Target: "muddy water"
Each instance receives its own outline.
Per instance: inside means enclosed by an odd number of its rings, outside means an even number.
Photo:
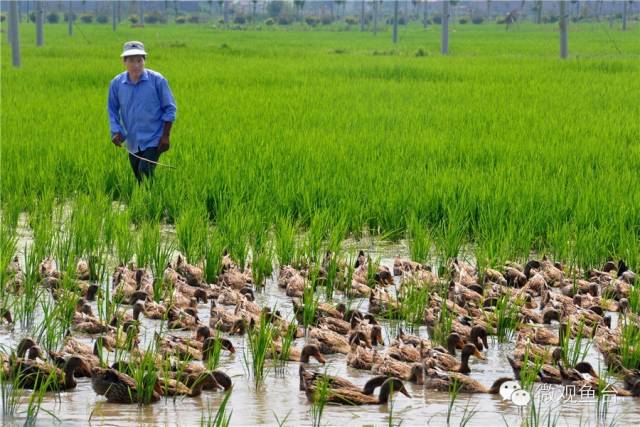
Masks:
[[[200,397],[163,400],[148,406],[110,404],[94,393],[88,379],[80,378],[76,389],[59,395],[47,394],[41,408],[55,414],[63,426],[84,426],[89,425],[120,426],[137,425],[180,426],[199,425],[203,417],[215,417],[215,412],[224,396],[219,392],[204,392]],[[310,407],[303,392],[299,391],[298,364],[290,362],[283,371],[270,370],[261,389],[256,390],[246,371],[245,343],[243,337],[231,337],[237,351],[235,355],[223,354],[220,367],[232,377],[234,386],[229,405],[232,425],[276,425],[286,419],[285,426],[312,425]],[[390,405],[355,407],[329,405],[325,407],[321,425],[389,425],[390,421],[395,425],[445,425],[450,398],[447,393],[427,391],[414,384],[406,384],[412,398],[399,395]],[[540,397],[537,401],[548,400],[541,406],[541,424],[547,425],[547,417],[557,421],[557,425],[577,426],[582,425],[633,425],[640,423],[640,399],[620,398],[611,401],[606,419],[598,421],[596,404],[587,398],[581,398],[579,393],[571,400],[560,400],[563,391],[559,386],[549,390],[539,390]],[[460,425],[465,412],[472,417],[466,425],[521,425],[525,419],[522,411],[510,401],[503,401],[499,395],[476,394],[472,395],[461,394],[454,404],[450,425]],[[489,387],[496,378],[513,375],[506,358],[513,350],[513,344],[492,343],[491,339],[486,361],[471,359],[472,377]],[[291,316],[292,308],[290,300],[278,286],[273,276],[261,292],[256,293],[256,301],[263,306],[278,307],[285,316]],[[348,247],[351,252],[360,247],[369,250],[374,258],[380,257],[382,264],[391,267],[396,254],[408,258],[407,247],[402,244],[393,246],[357,243],[351,242]],[[357,384],[363,385],[372,374],[347,367],[344,355],[328,355],[326,367],[328,373],[347,377]],[[0,332],[0,344],[12,346],[27,332],[2,328]],[[159,329],[159,322],[144,319],[141,346]],[[602,362],[602,357],[591,347],[587,359],[597,368]],[[57,422],[42,410],[36,424],[45,426]],[[390,323],[382,323],[387,344],[395,333]],[[2,418],[2,425],[20,425],[24,423],[24,415],[16,419]],[[208,306],[202,305],[199,313],[204,322],[208,324]],[[360,300],[360,310],[367,310],[367,300]],[[427,337],[426,328],[420,328],[419,335]],[[301,347],[305,339],[298,339],[294,345]],[[312,364],[312,368],[325,369],[319,365]],[[84,337],[87,343],[91,342],[90,337]]]

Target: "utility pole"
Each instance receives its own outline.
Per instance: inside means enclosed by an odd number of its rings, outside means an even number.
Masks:
[[[117,1],[112,1],[112,29],[115,33],[116,30],[117,22]]]
[[[398,23],[398,6],[399,0],[394,0],[394,13],[393,30],[392,37],[393,43],[397,43]]]
[[[43,46],[43,35],[44,13],[44,1],[37,1],[36,4],[36,46]]]
[[[68,35],[71,36],[73,35],[73,16],[72,5],[72,1],[70,0],[68,3],[68,11],[67,15],[68,25]]]
[[[445,55],[448,54],[449,36],[448,32],[449,16],[449,1],[445,0],[442,4],[442,18],[441,25],[442,23],[441,44],[441,54]]]
[[[628,3],[630,3],[626,0],[624,0],[623,3],[622,23],[622,31],[626,31],[627,29],[627,21],[628,7]]]
[[[139,2],[139,11],[140,17],[139,22],[141,26],[144,26],[144,2],[145,1],[141,0]]]
[[[18,4],[17,0],[13,0],[9,2],[9,29],[11,41],[12,53],[12,64],[14,67],[19,68],[21,64],[20,57],[19,34]]]
[[[560,55],[562,59],[566,59],[568,56],[568,23],[566,7],[566,0],[560,0]]]
[[[377,30],[378,10],[379,2],[378,0],[374,0],[373,7],[374,5],[373,18],[373,29],[374,35],[377,35]]]
[[[361,27],[360,29],[362,33],[363,32],[365,31],[365,0],[361,0],[361,17],[360,21]]]
[[[428,2],[429,1],[425,0],[423,2],[423,27],[426,29],[428,25]]]

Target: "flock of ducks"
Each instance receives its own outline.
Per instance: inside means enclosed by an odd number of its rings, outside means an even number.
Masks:
[[[299,363],[300,390],[312,401],[322,398],[331,403],[357,405],[386,403],[395,392],[411,397],[404,384],[410,381],[427,389],[448,392],[455,384],[460,392],[496,394],[509,377],[497,378],[489,388],[473,378],[470,358],[482,360],[498,320],[496,309],[501,300],[517,311],[518,324],[515,351],[506,357],[516,380],[535,358],[543,363],[536,373],[536,381],[555,384],[587,386],[597,390],[600,378],[591,365],[583,361],[572,367],[564,365],[561,344],[565,335],[588,334],[610,368],[621,376],[623,386],[611,386],[618,396],[640,396],[640,366],[623,366],[621,354],[621,321],[612,329],[610,312],[615,312],[637,325],[638,317],[630,310],[629,298],[637,277],[622,261],[587,271],[572,269],[546,259],[529,261],[524,266],[510,261],[501,270],[487,269],[480,274],[472,265],[455,259],[448,263],[444,280],[425,265],[396,257],[392,268],[375,265],[361,250],[350,276],[343,273],[349,269],[341,263],[338,289],[351,297],[362,298],[366,312],[343,304],[318,303],[312,324],[306,330],[284,318],[280,312],[256,304],[251,267],[241,268],[225,252],[217,283],[205,283],[203,269],[190,264],[179,255],[175,265],[168,265],[164,272],[161,299],[154,301],[154,278],[149,269],[118,265],[111,278],[111,297],[130,309],[118,310],[108,321],[93,314],[91,303],[101,290],[97,284],[89,282],[89,264],[80,260],[74,279],[77,302],[71,328],[61,349],[42,349],[35,340],[26,336],[10,354],[2,354],[2,371],[4,380],[19,379],[19,386],[26,389],[69,390],[77,386],[76,378],[89,377],[94,391],[113,403],[152,403],[166,396],[199,396],[203,390],[230,390],[232,380],[222,369],[209,370],[206,365],[215,348],[233,355],[236,351],[230,337],[242,335],[266,318],[278,333],[269,357],[277,357],[283,350],[283,336],[292,331],[295,338],[304,338],[304,346],[291,348],[286,359]],[[430,292],[422,319],[431,337],[439,327],[444,312],[451,313],[450,329],[441,343],[402,331],[386,345],[380,320],[401,315],[406,287],[426,288]],[[295,314],[300,320],[304,312],[303,295],[312,282],[311,266],[284,266],[279,270],[278,285],[292,300]],[[371,378],[361,387],[344,378],[313,370],[311,360],[324,365],[327,354],[343,354],[348,367],[371,372]],[[191,335],[156,334],[153,355],[138,347],[141,316],[160,322],[170,331],[191,331]],[[42,286],[49,289],[54,300],[59,300],[65,291],[61,281],[66,279],[49,257],[38,266]],[[17,259],[10,264],[5,289],[18,293],[25,279]],[[146,361],[159,369],[153,384],[142,391],[134,378]],[[327,264],[333,255],[328,253],[312,280],[320,285],[327,277]],[[126,350],[129,358],[107,365],[105,355],[118,349]],[[9,309],[0,307],[0,315],[9,323],[13,322]],[[205,306],[210,314],[206,320],[199,316]],[[544,326],[558,322],[558,332]]]

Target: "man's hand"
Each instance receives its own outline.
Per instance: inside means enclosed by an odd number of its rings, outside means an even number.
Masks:
[[[160,139],[160,141],[158,147],[158,153],[163,153],[169,150],[170,148],[170,140],[168,135],[163,135]]]
[[[117,147],[121,147],[122,143],[124,140],[124,139],[121,133],[117,132],[113,137],[112,140],[113,144],[117,146]]]

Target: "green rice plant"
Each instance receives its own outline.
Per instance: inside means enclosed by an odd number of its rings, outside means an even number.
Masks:
[[[42,408],[42,404],[46,393],[53,383],[57,383],[60,379],[57,375],[56,371],[52,370],[43,381],[39,381],[39,386],[35,389],[32,392],[29,396],[25,413],[26,413],[25,425],[32,426],[30,425],[35,425],[39,414],[41,410],[53,417],[57,422],[61,422],[54,412]]]
[[[640,315],[640,286],[632,286],[630,292],[628,300],[629,302],[629,308],[631,312],[637,315]]]
[[[459,427],[465,427],[469,424],[472,419],[472,418],[480,411],[476,409],[477,405],[475,405],[471,408],[469,408],[470,402],[471,402],[471,398],[469,398],[464,408],[460,422]]]
[[[449,398],[449,402],[447,408],[447,416],[446,421],[448,425],[450,424],[451,416],[453,412],[455,402],[457,398],[462,387],[462,384],[460,383],[454,378],[450,383],[448,392]]]
[[[427,286],[422,286],[415,282],[410,281],[404,283],[400,291],[399,300],[401,303],[401,318],[407,322],[408,329],[412,331],[424,323],[424,311],[430,301],[430,297],[432,290]]]
[[[249,241],[255,220],[253,212],[248,212],[239,206],[232,206],[224,216],[218,219],[218,226],[220,230],[220,235],[224,237],[224,244],[230,255],[235,261],[241,270],[245,269],[249,248]]]
[[[247,335],[247,344],[245,347],[244,359],[246,368],[253,380],[256,389],[260,388],[268,371],[266,361],[269,357],[269,352],[272,352],[275,333],[273,325],[269,322],[264,314],[261,314],[259,323],[249,328]],[[251,365],[248,361],[249,355],[251,358]]]
[[[2,402],[2,414],[4,418],[10,419],[16,416],[22,400],[23,392],[20,386],[22,380],[19,375],[12,375],[3,369],[0,372],[0,395]],[[2,357],[9,357],[7,350],[3,345],[2,352]]]
[[[129,263],[133,257],[135,250],[135,237],[131,228],[131,218],[129,212],[125,210],[125,212],[117,214],[114,224],[113,230],[114,234],[115,250],[116,259],[118,263],[125,265]]]
[[[297,225],[289,216],[283,215],[276,220],[275,235],[275,250],[279,266],[281,267],[292,264],[296,257],[296,245]]]
[[[322,418],[328,399],[330,391],[329,382],[329,377],[326,375],[322,375],[321,378],[316,381],[311,402],[311,407],[310,409],[312,421],[312,426],[316,427],[320,427]]]
[[[451,312],[451,311],[446,303],[446,299],[443,299],[441,305],[437,323],[434,327],[433,336],[433,340],[441,345],[446,346],[448,338],[452,331],[453,318],[455,317],[455,314]]]
[[[224,241],[217,228],[211,227],[208,234],[204,257],[204,272],[206,283],[215,283],[217,280],[222,268],[222,261],[224,249]]]
[[[3,222],[0,226],[0,292],[4,292],[4,286],[9,278],[7,270],[8,267],[16,253],[17,249],[17,242],[18,242],[16,229]]]
[[[195,264],[202,259],[205,252],[206,240],[206,236],[208,229],[208,218],[206,210],[203,207],[195,205],[189,205],[183,209],[176,223],[176,233],[178,240],[178,248],[185,256],[190,263]]]
[[[276,363],[276,369],[279,373],[284,374],[286,373],[286,367],[295,338],[298,325],[295,318],[290,319],[288,327],[284,334],[280,337],[281,341],[281,348],[279,354],[275,357]],[[276,312],[275,307],[271,312]]]
[[[520,304],[512,302],[507,295],[503,295],[497,301],[494,312],[495,316],[495,333],[499,343],[509,342],[514,336],[517,330],[519,323],[519,310]]]
[[[213,347],[209,354],[209,356],[204,363],[208,370],[212,371],[216,369],[219,365],[220,361],[220,357],[222,353],[222,341],[221,339],[222,335],[220,331],[216,329],[215,342],[214,340]]]
[[[142,356],[137,361],[137,363],[130,364],[130,375],[136,384],[135,396],[131,396],[132,400],[140,405],[150,404],[153,399],[154,389],[159,376],[159,369],[155,362],[156,346],[156,341],[152,340]]]
[[[575,339],[571,339],[572,333],[572,327],[571,322],[569,319],[566,324],[560,327],[565,329],[560,334],[560,341],[559,343],[562,350],[562,360],[566,367],[573,367],[578,363],[584,360],[588,352],[591,342],[588,338],[590,335],[585,327],[584,321],[581,319],[578,325]]]
[[[312,218],[306,234],[303,246],[303,251],[307,261],[311,264],[318,264],[321,262],[323,242],[328,232],[329,224],[328,214],[322,211],[314,214]]]
[[[417,216],[414,213],[407,221],[407,239],[409,244],[409,248],[412,260],[423,263],[429,261],[431,246],[431,237],[427,228],[423,226]]]
[[[264,286],[266,279],[272,276],[273,268],[273,249],[266,233],[261,228],[259,224],[255,227],[258,228],[254,233],[252,240],[253,240],[252,251],[252,264],[255,286],[260,287]]]
[[[319,297],[315,291],[318,275],[317,269],[313,268],[311,269],[309,280],[305,285],[303,292],[303,313],[302,317],[303,321],[303,326],[306,332],[307,328],[314,324],[316,319],[316,313],[319,302]]]
[[[204,411],[201,417],[200,424],[201,427],[227,427],[231,425],[230,421],[233,411],[227,412],[227,406],[231,395],[232,389],[225,392],[225,396],[216,410],[215,417],[212,417],[212,410],[210,406],[207,406],[207,416],[205,419]]]
[[[523,418],[522,426],[529,427],[539,427],[542,425],[546,425],[546,427],[557,427],[560,416],[560,403],[555,407],[549,407],[543,410],[542,405],[542,399],[538,402],[536,407],[535,395],[531,393],[531,399]]]
[[[621,362],[624,367],[628,369],[640,369],[640,330],[635,322],[629,319],[625,319],[621,329],[620,346],[620,352]]]
[[[529,351],[529,344],[527,343],[519,377],[520,386],[525,390],[532,394],[533,384],[537,379],[541,368],[544,363],[543,359],[538,355],[531,355]]]
[[[327,258],[325,254],[325,266],[327,273],[325,284],[325,297],[327,301],[332,301],[333,299],[335,287],[340,285],[338,282],[342,279],[343,273],[340,269],[340,263],[339,259],[342,252],[342,242],[347,230],[346,219],[342,217],[333,227],[330,233],[327,245],[328,263],[326,262]]]
[[[436,237],[436,246],[439,250],[441,259],[446,260],[457,257],[460,249],[465,242],[466,236],[466,229],[468,221],[465,218],[465,214],[462,207],[455,208],[447,206],[447,217],[441,221]]]
[[[277,414],[272,410],[273,413],[277,423],[278,427],[283,427],[286,423],[291,413],[291,411],[290,409],[282,420],[280,420]]]

